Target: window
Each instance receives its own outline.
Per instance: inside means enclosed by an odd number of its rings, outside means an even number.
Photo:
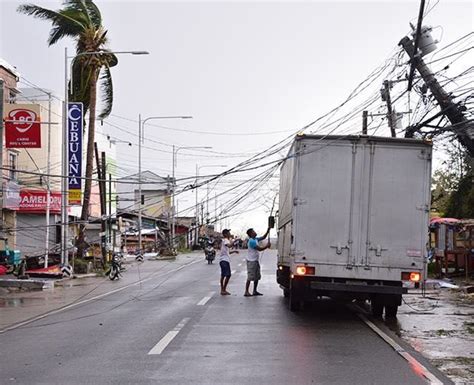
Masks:
[[[15,90],[9,89],[9,93],[8,102],[11,103],[15,103],[16,101],[17,96],[17,92],[13,91]]]
[[[10,168],[9,172],[9,176],[10,180],[16,180],[17,178],[17,171],[16,171],[18,167],[17,161],[18,159],[18,154],[11,152],[9,152],[9,163],[9,168]]]

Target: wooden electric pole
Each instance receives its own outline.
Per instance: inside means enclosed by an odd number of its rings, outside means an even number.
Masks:
[[[391,97],[390,93],[391,85],[390,81],[386,80],[383,83],[383,89],[381,90],[382,98],[386,103],[387,107],[387,119],[391,134],[391,137],[396,137],[394,116],[392,106]]]
[[[100,162],[99,154],[98,149],[96,141],[94,144],[97,172],[99,183],[100,208],[101,216],[101,248],[102,264],[104,267],[106,260],[106,228],[105,217],[106,213],[105,198],[105,193],[104,186],[101,180],[105,179],[105,170],[102,169]]]
[[[415,51],[412,40],[408,37],[404,37],[399,43],[408,54],[414,66],[438,103],[442,112],[449,120],[453,126],[452,130],[455,134],[459,142],[466,148],[470,155],[474,157],[474,141],[472,133],[472,128],[458,105],[454,103],[451,97],[441,86],[432,72],[424,62],[420,54]],[[415,130],[406,130],[405,137],[413,137]]]

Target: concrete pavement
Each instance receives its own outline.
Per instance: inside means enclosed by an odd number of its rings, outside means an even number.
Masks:
[[[207,266],[201,254],[194,254],[163,266],[162,270],[137,282],[131,269],[125,273],[120,287],[114,287],[115,282],[107,282],[90,293],[76,298],[74,306],[0,334],[0,345],[8,347],[0,363],[1,381],[18,384],[304,384],[428,384],[419,369],[405,360],[389,345],[370,329],[348,308],[328,300],[319,302],[308,311],[296,314],[288,311],[287,304],[275,282],[275,252],[265,252],[263,260],[263,278],[259,287],[264,297],[244,298],[245,266],[242,253],[233,257],[232,267],[235,271],[229,285],[232,296],[220,296],[218,287],[219,269],[217,264]],[[451,383],[428,364],[423,362],[442,383]]]

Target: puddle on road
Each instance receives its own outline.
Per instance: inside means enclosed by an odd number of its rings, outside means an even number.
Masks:
[[[457,384],[474,384],[474,299],[470,296],[457,291],[442,289],[436,293],[429,295],[427,299],[417,295],[404,295],[404,302],[401,307],[396,321],[386,322],[387,326],[398,335],[407,341],[415,349],[426,357]]]
[[[40,305],[44,302],[45,298],[0,298],[0,308],[7,308],[22,307],[34,305]]]

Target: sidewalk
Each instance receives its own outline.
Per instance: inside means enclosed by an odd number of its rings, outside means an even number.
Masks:
[[[440,288],[429,290],[425,297],[421,297],[421,291],[409,291],[409,294],[404,296],[404,301],[399,310],[396,322],[386,322],[387,326],[409,343],[416,350],[431,361],[435,366],[449,377],[458,385],[474,384],[474,294],[469,294],[461,288],[457,289]]]
[[[57,280],[48,290],[31,291],[11,290],[0,286],[0,331],[15,324],[26,321],[41,315],[102,294],[131,285],[141,280],[159,273],[164,273],[175,268],[203,258],[202,252],[179,254],[175,260],[146,260],[142,263],[132,262],[125,264],[126,270],[119,280],[112,281],[105,277],[87,275],[83,278]]]

